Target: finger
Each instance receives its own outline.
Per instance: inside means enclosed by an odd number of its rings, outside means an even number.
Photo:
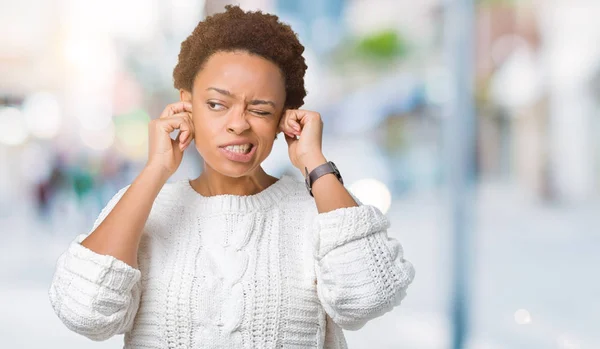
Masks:
[[[191,140],[195,138],[195,127],[193,119],[193,116],[191,112],[188,112],[187,115],[188,119],[190,123],[191,129],[191,136],[188,140],[190,143],[191,141]]]
[[[180,132],[177,139],[182,143],[191,141],[194,137],[195,131],[192,118],[191,113],[187,112],[181,112],[170,117],[175,118],[182,121],[180,128],[179,126]]]
[[[186,115],[182,113],[183,114],[177,114],[167,118],[160,119],[158,120],[160,127],[168,133],[170,133],[178,129],[180,131],[175,140],[178,143],[184,135],[187,139],[187,135],[192,134],[192,128],[190,124],[189,119]]]
[[[183,115],[182,118],[185,121],[181,125],[179,134],[177,140],[179,143],[179,147],[182,151],[189,145],[194,138],[194,128],[190,121],[190,119],[187,115]]]
[[[309,123],[310,123],[314,122],[323,124],[321,114],[317,112],[312,111],[300,110],[295,110],[294,117],[293,119],[300,125],[301,129]]]
[[[176,115],[181,116],[186,119],[190,127],[188,133],[187,129],[185,133],[183,129],[181,133],[180,132],[181,137],[179,139],[182,144],[185,145],[189,144],[191,141],[195,136],[195,129],[193,124],[193,120],[190,113],[185,112],[187,113],[181,113]]]
[[[191,103],[183,101],[181,101],[176,103],[170,104],[165,108],[161,114],[160,118],[164,118],[185,112],[190,112],[192,111],[192,107]]]
[[[290,147],[296,140],[297,142],[297,139],[295,135],[291,135],[286,133],[286,137],[285,138],[286,142]]]
[[[301,129],[297,123],[295,114],[292,110],[288,110],[284,115],[282,118],[280,125],[280,130],[285,133],[294,134],[300,134]],[[294,125],[298,125],[298,127],[294,127]]]
[[[192,112],[192,104],[189,102],[183,101],[182,101],[168,105],[173,114],[176,114],[184,112]]]
[[[280,126],[280,131],[286,134],[287,135],[296,134],[297,132],[290,126],[285,123]]]
[[[290,128],[294,131],[298,133],[300,133],[302,129],[299,123],[296,119],[292,118],[289,118],[287,122]]]

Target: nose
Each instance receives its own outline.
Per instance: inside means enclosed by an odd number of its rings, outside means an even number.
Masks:
[[[249,129],[250,125],[247,120],[245,110],[237,110],[233,109],[231,112],[227,122],[227,131],[234,134],[238,135]]]

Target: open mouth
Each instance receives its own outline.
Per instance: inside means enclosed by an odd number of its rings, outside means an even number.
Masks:
[[[252,144],[248,143],[249,144],[238,145],[234,145],[223,147],[218,148],[226,158],[232,161],[237,162],[247,163],[252,161],[256,152],[256,146]]]
[[[231,145],[223,148],[230,152],[240,154],[246,154],[250,153],[254,145],[250,143],[242,145]]]

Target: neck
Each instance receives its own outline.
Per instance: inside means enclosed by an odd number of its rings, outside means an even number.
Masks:
[[[226,195],[224,194],[244,196],[257,194],[277,181],[277,178],[269,175],[260,167],[251,174],[239,177],[230,177],[217,172],[205,163],[204,170],[200,176],[190,182],[193,188],[199,193],[204,196]]]

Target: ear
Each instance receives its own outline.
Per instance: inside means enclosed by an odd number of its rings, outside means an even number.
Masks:
[[[281,130],[280,128],[280,124],[286,113],[288,109],[287,107],[284,107],[278,119],[277,124],[277,129],[276,133],[278,134],[283,132]]]
[[[191,103],[192,101],[192,96],[191,92],[183,89],[180,89],[180,101],[189,102]]]

